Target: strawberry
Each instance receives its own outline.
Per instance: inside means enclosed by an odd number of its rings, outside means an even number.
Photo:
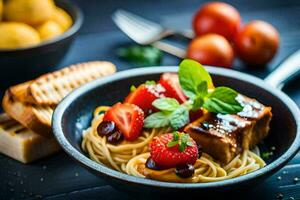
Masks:
[[[166,89],[165,96],[167,97],[174,98],[180,103],[186,102],[187,98],[183,92],[180,85],[178,75],[175,73],[163,73],[159,81],[160,84]]]
[[[165,97],[161,94],[166,91],[165,90],[160,84],[143,84],[141,85],[133,91],[126,97],[124,102],[134,104],[138,106],[143,110],[145,114],[149,114],[150,112],[154,110],[154,108],[152,104],[152,102],[158,98],[163,97]]]
[[[137,106],[133,104],[126,103],[122,104],[123,103],[118,103],[113,106],[107,111],[106,112],[104,116],[103,121],[111,121],[115,123],[117,127],[122,133],[124,136],[126,140],[132,141],[136,139],[141,133],[143,127],[144,121],[144,112]]]
[[[170,168],[182,165],[190,164],[194,165],[198,157],[198,149],[195,141],[187,134],[176,132],[172,134],[170,133],[159,136],[154,137],[150,145],[150,154],[152,159],[159,167],[166,168]]]

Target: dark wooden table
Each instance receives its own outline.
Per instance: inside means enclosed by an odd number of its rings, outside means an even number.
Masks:
[[[192,13],[202,4],[201,0],[174,0],[170,1],[164,0],[151,0],[147,1],[133,0],[113,0],[104,2],[99,0],[72,0],[79,4],[85,13],[85,22],[80,34],[67,55],[58,66],[54,66],[53,70],[73,63],[92,60],[108,60],[114,62],[121,71],[135,66],[120,60],[116,57],[115,51],[120,45],[127,44],[131,42],[124,34],[120,32],[112,22],[109,15],[117,8],[123,8],[159,22],[167,26],[179,29],[186,29],[190,27]],[[22,164],[0,154],[0,199],[36,199],[40,198],[53,200],[64,199],[130,199],[132,198],[113,189],[102,180],[92,175],[69,158],[65,153],[62,152],[28,165]],[[240,61],[235,61],[235,69],[253,74],[263,78],[267,76],[284,58],[300,47],[300,1],[286,0],[261,1],[257,0],[236,0],[230,1],[241,13],[244,22],[254,19],[262,19],[270,22],[279,30],[281,38],[281,45],[277,57],[264,69],[247,69]],[[296,183],[293,179],[300,178],[300,153],[290,163],[276,174],[255,188],[248,188],[248,192],[242,196],[238,192],[234,196],[239,199],[280,199],[281,194],[284,199],[300,199],[300,181]],[[285,92],[300,105],[300,76],[283,88]],[[165,55],[162,65],[178,65],[179,60],[171,56]],[[224,195],[218,199],[233,198],[233,196]],[[1,80],[0,84],[6,82],[11,80]],[[16,79],[22,75],[16,75]]]

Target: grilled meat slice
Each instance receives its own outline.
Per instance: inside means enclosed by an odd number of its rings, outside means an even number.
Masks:
[[[185,127],[184,131],[190,134],[190,135],[196,142],[202,146],[204,152],[209,154],[218,160],[225,164],[229,163],[236,155],[242,152],[242,150],[250,149],[254,147],[264,138],[268,135],[269,129],[269,124],[272,117],[271,107],[267,107],[255,100],[242,95],[238,95],[237,99],[244,107],[243,111],[235,115],[224,115],[205,112],[203,116]]]

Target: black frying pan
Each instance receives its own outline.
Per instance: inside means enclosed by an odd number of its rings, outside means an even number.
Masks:
[[[264,81],[253,76],[231,70],[214,67],[207,67],[214,80],[215,85],[229,86],[235,89],[241,93],[254,98],[266,105],[272,106],[273,113],[273,117],[269,136],[265,139],[262,148],[269,148],[274,145],[276,149],[274,156],[269,160],[267,166],[249,174],[224,181],[208,183],[198,183],[188,184],[161,182],[153,180],[139,178],[122,173],[116,171],[93,161],[81,150],[80,145],[82,138],[82,131],[89,127],[94,109],[100,105],[111,105],[123,99],[128,93],[129,88],[133,84],[137,85],[148,80],[158,80],[160,76],[163,72],[175,72],[179,69],[176,67],[155,67],[134,69],[116,73],[115,75],[94,81],[83,86],[73,92],[63,100],[55,110],[53,118],[53,131],[58,141],[62,147],[73,159],[93,173],[101,177],[116,188],[124,191],[131,192],[135,195],[148,196],[155,194],[163,195],[178,194],[192,194],[194,193],[207,194],[218,191],[236,191],[237,189],[253,187],[269,176],[273,174],[286,164],[296,154],[300,147],[300,113],[296,104],[286,95],[277,88],[282,86],[285,82],[300,69],[299,60],[300,50],[281,65]]]

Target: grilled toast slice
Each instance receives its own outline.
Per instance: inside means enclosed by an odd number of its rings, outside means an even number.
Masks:
[[[48,106],[41,106],[33,105],[21,102],[14,98],[15,97],[11,94],[10,90],[8,90],[3,97],[2,106],[5,112],[11,117],[20,123],[27,128],[43,136],[48,137],[52,137],[51,122],[54,107]]]
[[[94,61],[92,62],[80,63],[63,69],[55,72],[46,74],[38,78],[30,83],[27,92],[27,98],[23,98],[22,101],[28,103],[39,105],[56,105],[68,94],[73,90],[86,83],[99,78],[115,73],[116,69],[115,65],[109,62],[101,61]]]
[[[89,62],[77,64],[49,74],[44,75],[34,80],[30,81],[11,87],[6,92],[2,104],[3,108],[8,115],[19,122],[24,126],[33,131],[46,137],[51,137],[52,133],[51,128],[51,120],[54,108],[64,97],[74,89],[94,79],[113,74],[116,70],[116,68],[112,63],[103,61],[95,61],[93,62]]]
[[[54,138],[46,138],[26,128],[19,123],[12,119],[6,114],[0,114],[0,153],[2,153],[21,162],[26,163],[32,162],[36,160],[52,154],[60,150],[60,147]]]
[[[203,147],[203,151],[225,164],[229,163],[236,155],[242,152],[242,150],[254,148],[258,143],[268,135],[269,129],[269,124],[272,117],[271,108],[263,105],[254,99],[251,99],[240,94],[237,99],[244,107],[243,111],[235,115],[228,115],[216,114],[205,112],[202,117],[185,127],[185,132],[189,133],[192,138]]]

